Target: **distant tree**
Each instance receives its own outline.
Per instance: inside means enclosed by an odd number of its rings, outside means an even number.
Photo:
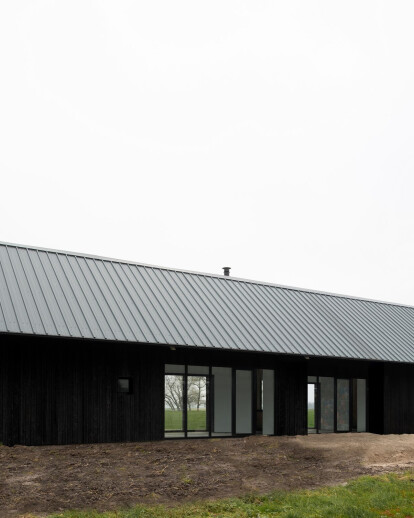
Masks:
[[[165,375],[165,400],[166,404],[170,409],[178,411],[183,411],[184,407],[184,396],[183,377],[175,375]],[[206,377],[202,376],[188,376],[187,381],[187,404],[189,410],[196,409],[198,410],[206,405]]]
[[[184,407],[184,399],[183,380],[183,376],[169,375],[165,375],[165,400],[169,408],[173,409],[171,410],[183,411]]]
[[[189,376],[187,382],[188,382],[187,395],[187,400],[188,408],[191,410],[193,406],[198,410],[206,405],[206,382],[207,378],[203,376]]]

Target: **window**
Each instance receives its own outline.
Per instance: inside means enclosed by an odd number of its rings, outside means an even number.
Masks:
[[[165,403],[165,437],[193,437],[209,436],[210,431],[208,410],[209,386],[209,367],[205,366],[191,366],[167,364],[165,368],[164,405]]]
[[[320,376],[308,376],[308,433],[348,432],[351,431],[365,432],[367,428],[366,404],[366,379],[326,377]]]
[[[250,434],[258,431],[264,434],[274,434],[274,413],[275,397],[274,370],[257,369],[257,376],[253,368],[241,368],[171,364],[166,364],[164,382],[164,437],[169,438],[230,436],[238,434]],[[257,387],[257,401],[254,397],[256,394]]]
[[[350,379],[337,379],[337,410],[336,414],[337,418],[337,432],[345,432],[350,431]]]
[[[132,379],[130,378],[118,378],[117,389],[118,389],[118,393],[127,394],[132,394]]]

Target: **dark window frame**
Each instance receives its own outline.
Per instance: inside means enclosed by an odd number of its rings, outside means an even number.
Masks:
[[[133,393],[133,381],[132,377],[125,376],[121,376],[117,378],[117,393],[121,395],[132,395]],[[123,389],[120,383],[122,381],[127,381],[128,385],[127,389]]]

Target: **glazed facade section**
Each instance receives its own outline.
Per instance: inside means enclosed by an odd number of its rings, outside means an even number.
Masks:
[[[273,436],[275,427],[274,419],[275,413],[275,371],[271,369],[237,368],[214,366],[178,365],[165,364],[164,400],[164,430],[166,438],[227,436],[259,433]]]
[[[367,380],[354,378],[338,378],[323,376],[308,376],[308,433],[354,432],[367,432]]]

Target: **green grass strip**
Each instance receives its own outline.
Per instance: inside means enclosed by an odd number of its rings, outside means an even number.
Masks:
[[[407,473],[403,475],[395,474],[371,477],[365,476],[350,482],[345,486],[332,487],[309,491],[277,492],[264,496],[253,495],[239,498],[182,505],[174,508],[168,508],[161,506],[138,506],[128,510],[113,512],[99,513],[94,511],[84,512],[75,511],[54,515],[53,518],[201,518],[332,518],[370,518],[379,517],[414,518],[414,473]]]
[[[206,430],[207,428],[206,410],[189,410],[187,413],[188,424],[187,428],[190,430]],[[183,417],[181,411],[168,410],[168,408],[165,412],[165,430],[181,430],[183,427]]]
[[[309,409],[308,412],[308,428],[314,428],[315,426],[315,413],[314,409]]]

